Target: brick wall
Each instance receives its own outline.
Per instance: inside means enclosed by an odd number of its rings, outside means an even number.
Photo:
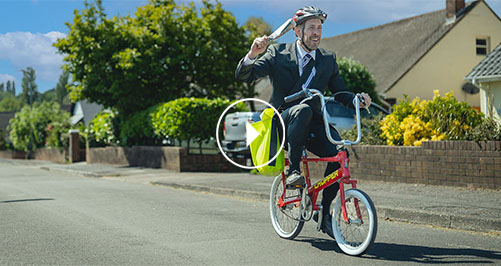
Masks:
[[[232,164],[225,159],[223,155],[219,154],[213,155],[184,154],[180,160],[181,162],[181,171],[185,172],[201,172],[205,171],[214,172],[236,172],[249,171],[237,167]],[[246,159],[233,159],[233,161],[242,165],[246,165]]]
[[[361,181],[366,180],[412,183],[478,188],[501,189],[501,142],[435,141],[423,142],[421,147],[378,146],[372,145],[363,145],[350,147],[350,168],[353,178]],[[244,171],[230,164],[222,155],[206,155],[188,154],[185,148],[175,147],[136,146],[129,148],[117,147],[95,148],[88,149],[87,158],[87,163],[104,163],[169,169],[176,171],[214,171],[229,172]],[[310,173],[314,180],[323,177],[326,163],[309,163]],[[245,165],[245,160],[237,161]]]
[[[188,154],[187,149],[180,147],[139,146],[131,147],[114,147],[92,148],[87,148],[87,163],[98,163],[137,166],[156,168],[162,168],[180,172],[197,172],[201,171],[208,172],[238,172],[243,170],[233,165],[229,162],[221,155],[210,155]],[[245,164],[245,160],[235,160],[241,164]]]
[[[0,151],[0,158],[13,159],[28,159],[28,157],[38,160],[42,160],[51,161],[55,163],[67,163],[68,155],[67,151],[62,149],[54,148],[37,148],[29,157],[27,152],[21,151]]]
[[[0,158],[11,159],[26,159],[27,155],[26,152],[22,151],[11,151],[9,150],[3,151],[4,150],[0,151]]]
[[[126,154],[126,149],[119,147],[113,147],[91,148],[87,147],[86,158],[86,162],[90,164],[95,163],[109,164],[120,165],[129,165]]]
[[[407,147],[359,145],[349,148],[351,162],[350,166],[351,174],[355,179],[424,184],[479,188],[501,189],[501,142],[490,141],[486,142],[460,141],[429,141],[423,143],[421,147]]]
[[[68,153],[66,150],[55,148],[40,148],[34,151],[34,159],[39,160],[43,160],[50,161],[56,163],[67,163],[68,159]]]

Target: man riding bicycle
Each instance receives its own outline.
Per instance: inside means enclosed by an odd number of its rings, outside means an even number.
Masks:
[[[255,39],[249,52],[239,63],[236,70],[236,79],[251,83],[262,77],[269,76],[273,89],[270,103],[280,111],[285,124],[290,166],[286,184],[289,189],[304,185],[306,179],[301,175],[300,164],[303,149],[305,148],[320,157],[328,157],[335,156],[338,152],[337,147],[327,139],[318,103],[314,100],[299,105],[300,100],[284,103],[284,97],[299,91],[304,87],[313,88],[324,92],[327,87],[333,94],[339,95],[335,98],[346,106],[353,107],[354,94],[349,93],[341,76],[340,76],[335,54],[319,47],[322,33],[322,25],[328,15],[316,7],[307,6],[298,10],[292,18],[297,39],[295,42],[287,44],[274,44],[268,47],[270,41],[266,35]],[[331,221],[330,206],[339,189],[339,183],[335,184],[323,190],[322,205],[322,231],[333,237]],[[327,165],[324,176],[328,175],[339,168],[339,163],[331,163]],[[360,107],[369,107],[371,100],[368,94],[363,93],[364,103]],[[337,130],[331,130],[332,138],[336,140],[341,140]],[[259,58],[256,58],[265,51],[264,55]]]

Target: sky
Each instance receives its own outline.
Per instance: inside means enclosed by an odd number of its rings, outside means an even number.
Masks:
[[[36,81],[39,91],[43,92],[55,87],[62,72],[63,58],[52,45],[59,38],[63,38],[70,32],[65,22],[72,22],[74,15],[74,10],[80,10],[84,9],[83,0],[0,0],[0,83],[4,83],[8,80],[15,81],[17,94],[21,91],[22,71],[30,66],[36,70]],[[220,0],[224,9],[230,11],[235,17],[239,24],[243,25],[250,16],[261,17],[275,29],[294,14],[297,9],[306,5],[313,5],[323,10],[328,16],[323,28],[323,38],[330,37],[367,28],[445,8],[446,0],[271,0]],[[110,16],[118,16],[133,15],[138,7],[147,4],[148,0],[103,0],[104,11]],[[501,0],[484,0],[497,15],[501,17]],[[292,42],[295,38],[292,31],[281,37],[280,42]],[[187,3],[187,0],[176,0],[177,4]],[[195,0],[196,5],[200,6],[201,0]]]

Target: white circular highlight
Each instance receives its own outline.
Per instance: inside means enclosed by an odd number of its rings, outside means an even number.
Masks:
[[[229,162],[238,167],[245,169],[256,169],[267,165],[278,157],[284,146],[285,140],[285,124],[279,112],[272,105],[265,101],[260,99],[254,98],[244,98],[233,103],[226,108],[221,115],[218,121],[216,131],[216,136],[217,144],[219,149],[223,155]],[[246,101],[256,101],[264,104],[274,110],[274,113],[278,114],[282,127],[282,142],[280,148],[273,158],[267,162],[263,164],[256,166],[247,166],[241,165],[235,162],[228,157],[222,148],[220,143],[219,134],[219,129],[221,121],[225,115],[232,107],[241,102],[245,102]]]

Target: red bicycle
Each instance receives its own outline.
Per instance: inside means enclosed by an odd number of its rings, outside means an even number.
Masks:
[[[303,152],[302,160],[306,186],[298,189],[286,189],[285,183],[286,177],[284,172],[276,177],[272,185],[270,197],[270,215],[275,232],[281,237],[287,239],[294,239],[301,231],[305,222],[310,220],[314,211],[318,211],[319,216],[317,230],[321,230],[322,214],[322,206],[316,203],[319,192],[336,182],[339,182],[339,195],[333,207],[332,223],[335,240],[342,251],[347,254],[356,256],[366,253],[374,243],[377,232],[377,218],[375,206],[367,194],[356,188],[357,181],[350,178],[349,165],[349,159],[343,147],[358,144],[361,138],[360,115],[359,101],[362,99],[359,94],[355,97],[356,115],[358,134],[357,140],[353,142],[346,140],[337,141],[331,138],[330,129],[325,108],[325,99],[320,91],[312,89],[307,89],[285,98],[286,102],[304,98],[303,102],[314,97],[320,98],[326,132],[330,142],[338,146],[339,153],[335,157],[317,158],[307,158],[306,152]],[[339,162],[340,168],[314,184],[311,183],[308,165],[309,162]],[[351,185],[351,189],[345,190],[345,185]],[[288,165],[288,159],[285,164]]]

